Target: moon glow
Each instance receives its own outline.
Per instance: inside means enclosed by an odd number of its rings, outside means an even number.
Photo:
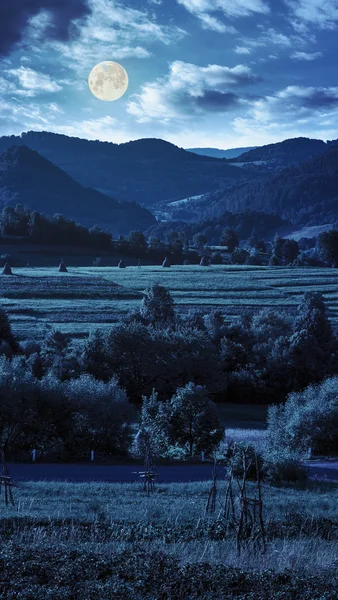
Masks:
[[[111,61],[105,61],[96,65],[89,74],[88,81],[89,88],[93,95],[100,100],[105,101],[113,101],[119,99],[127,91],[129,81],[127,73],[123,67],[118,63]]]

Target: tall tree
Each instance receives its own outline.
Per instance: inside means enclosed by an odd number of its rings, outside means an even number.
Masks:
[[[192,383],[188,383],[184,388],[179,388],[170,401],[170,438],[173,443],[177,442],[183,446],[188,446],[190,456],[203,450],[207,453],[212,452],[219,444],[223,438],[224,432],[220,420],[216,404],[210,400],[204,387],[196,385]]]
[[[220,240],[219,242],[221,246],[227,246],[229,252],[233,252],[239,245],[239,239],[237,233],[233,230],[228,227],[226,227],[223,231],[221,235]]]
[[[161,324],[161,325],[173,323],[175,317],[174,302],[169,291],[163,286],[162,286],[157,283],[147,290],[141,304],[140,311],[141,316],[149,321],[150,324],[155,325]]]
[[[321,233],[318,237],[318,243],[319,249],[324,258],[333,266],[331,267],[337,267],[338,263],[338,230],[332,230],[330,231]]]

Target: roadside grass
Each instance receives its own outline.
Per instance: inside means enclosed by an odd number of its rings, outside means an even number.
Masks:
[[[165,270],[160,266],[129,267],[124,270],[113,267],[69,267],[69,273],[59,273],[56,267],[13,268],[14,276],[0,276],[0,304],[8,313],[13,325],[13,330],[19,339],[26,339],[34,335],[35,339],[42,339],[47,329],[53,326],[75,338],[85,338],[92,330],[110,327],[119,322],[122,316],[137,308],[140,304],[144,290],[158,281],[169,289],[179,310],[184,311],[193,308],[200,308],[204,313],[214,307],[223,309],[229,321],[247,312],[256,312],[264,307],[283,309],[294,315],[304,291],[321,291],[327,303],[332,324],[338,326],[338,274],[336,270],[304,267],[299,268],[229,265],[216,265],[207,268],[196,265],[175,265]]]
[[[263,497],[268,546],[266,556],[247,550],[238,558],[233,537],[225,532],[220,515],[224,499],[226,482],[222,476],[219,482],[216,512],[212,515],[204,513],[211,482],[156,484],[154,493],[148,497],[141,490],[140,483],[113,484],[103,483],[25,482],[15,491],[17,508],[0,506],[0,597],[15,598],[14,591],[20,591],[19,596],[25,600],[48,598],[133,598],[185,600],[192,598],[243,598],[258,599],[279,598],[333,599],[337,596],[319,594],[335,588],[338,551],[337,485],[309,482],[305,485],[280,488],[264,485]],[[249,495],[254,494],[254,485],[249,482]],[[75,587],[71,596],[68,587],[71,581]],[[190,585],[186,579],[187,569],[191,580]],[[99,583],[108,587],[99,589]],[[2,588],[7,595],[1,595]]]

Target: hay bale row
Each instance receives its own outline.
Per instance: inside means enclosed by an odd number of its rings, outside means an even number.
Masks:
[[[10,264],[7,262],[4,266],[4,267],[2,271],[2,275],[13,275],[13,273]],[[57,271],[65,273],[69,271],[68,270],[64,262],[62,260]],[[27,265],[28,267],[28,262]]]

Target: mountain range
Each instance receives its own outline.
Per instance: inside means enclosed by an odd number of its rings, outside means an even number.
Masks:
[[[0,137],[0,205],[20,203],[46,214],[60,213],[90,227],[96,224],[111,231],[113,235],[124,234],[134,229],[147,230],[156,224],[155,216],[169,220],[196,221],[220,218],[226,211],[234,213],[253,211],[274,214],[297,225],[319,225],[338,222],[338,140],[325,141],[305,138],[297,138],[248,150],[238,157],[227,159],[199,155],[159,139],[142,139],[123,144],[84,140],[46,132],[30,132],[17,136]]]
[[[145,230],[156,222],[154,216],[146,209],[134,203],[121,203],[109,197],[94,189],[85,188],[63,171],[35,151],[25,146],[14,146],[6,150],[0,157],[0,207],[19,203],[39,212],[51,215],[58,213],[76,221],[90,228],[94,225],[98,225],[104,229],[108,228],[115,235],[126,234],[133,229]]]
[[[198,155],[187,151],[161,139],[142,139],[122,144],[86,140],[45,132],[30,132],[17,136],[0,137],[0,152],[12,146],[25,145],[53,163],[85,187],[91,187],[119,201],[134,201],[146,207],[151,207],[161,201],[174,201],[183,198],[216,190],[223,184],[229,186],[236,182],[244,182],[259,176],[254,168],[250,167],[244,171],[229,165],[227,161]]]

